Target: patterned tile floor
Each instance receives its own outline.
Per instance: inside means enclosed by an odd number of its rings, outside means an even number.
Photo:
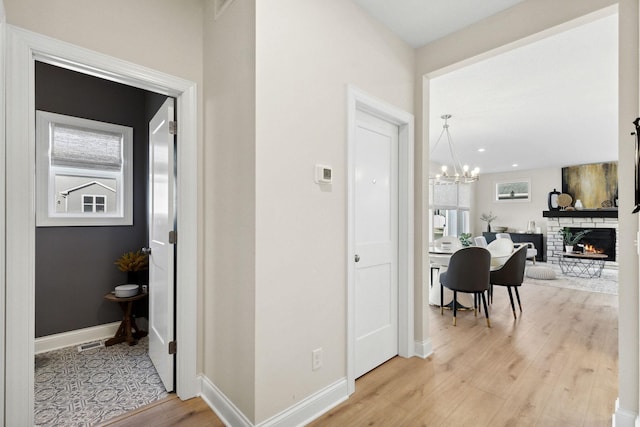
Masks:
[[[108,347],[101,347],[79,352],[76,346],[35,355],[35,395],[34,421],[36,426],[91,426],[168,396],[156,371],[148,356],[148,338],[144,337],[134,347],[123,343]]]

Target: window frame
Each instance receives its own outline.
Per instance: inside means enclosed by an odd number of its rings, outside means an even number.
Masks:
[[[36,114],[36,225],[40,227],[63,226],[129,226],[133,224],[133,128],[125,126],[43,111],[37,109]],[[51,166],[51,133],[52,125],[70,126],[89,131],[117,133],[121,136],[121,150],[122,165],[120,170],[113,171],[66,166]],[[65,175],[92,178],[103,178],[116,179],[116,210],[111,213],[56,212],[56,201],[55,178],[59,175]]]

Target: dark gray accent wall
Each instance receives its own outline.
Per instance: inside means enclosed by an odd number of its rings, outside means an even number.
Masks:
[[[35,317],[36,337],[69,331],[117,321],[123,317],[119,305],[104,300],[103,296],[119,284],[126,283],[126,274],[117,269],[114,262],[122,253],[139,249],[147,244],[147,181],[148,159],[148,118],[151,114],[149,105],[160,96],[142,90],[42,63],[36,62],[36,109],[133,127],[134,131],[134,183],[133,187],[134,207],[133,226],[78,227],[40,227],[36,229]],[[139,308],[146,312],[145,307]]]

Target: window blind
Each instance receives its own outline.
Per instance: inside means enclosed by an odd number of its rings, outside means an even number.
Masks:
[[[120,170],[122,166],[122,134],[84,129],[66,125],[52,124],[51,165],[56,166],[73,167],[87,169]]]

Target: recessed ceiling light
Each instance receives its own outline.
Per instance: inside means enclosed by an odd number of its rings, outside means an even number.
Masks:
[[[512,167],[516,167],[520,166],[516,163],[512,164]]]
[[[485,148],[480,148],[476,151],[481,152],[485,152]]]

